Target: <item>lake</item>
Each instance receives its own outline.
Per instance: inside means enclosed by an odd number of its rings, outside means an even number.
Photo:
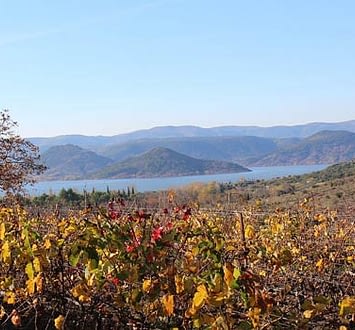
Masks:
[[[64,181],[45,181],[36,183],[34,186],[27,188],[28,193],[32,195],[40,195],[44,193],[58,193],[62,188],[67,189],[71,188],[77,192],[90,191],[94,189],[98,191],[104,191],[108,188],[111,190],[118,190],[127,189],[127,187],[134,187],[137,192],[155,191],[171,189],[198,182],[204,183],[213,182],[213,181],[222,183],[235,182],[242,180],[270,179],[278,177],[283,177],[291,175],[299,175],[321,170],[329,165],[303,165],[301,166],[287,166],[257,167],[251,168],[251,172],[210,175],[174,177],[154,178],[109,179],[103,180],[86,180]]]

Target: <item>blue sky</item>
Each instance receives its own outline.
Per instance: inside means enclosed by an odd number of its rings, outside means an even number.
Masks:
[[[24,136],[51,136],[63,134],[110,135],[163,125],[194,125],[206,127],[225,125],[254,125],[269,126],[283,124],[287,125],[317,121],[339,121],[355,119],[355,0],[249,0],[125,0],[65,0],[57,1],[35,0],[0,0],[0,107],[9,109],[13,118],[19,122],[19,133]]]

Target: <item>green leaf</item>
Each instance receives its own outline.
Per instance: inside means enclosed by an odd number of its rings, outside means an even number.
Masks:
[[[239,268],[234,268],[233,275],[234,279],[237,280],[238,280],[241,274],[241,272]]]
[[[121,272],[117,274],[117,278],[122,281],[126,280],[129,276],[129,273],[126,271],[122,271],[124,272]]]
[[[89,247],[86,249],[87,255],[88,253],[88,257],[90,260],[90,265],[91,269],[96,269],[98,267],[99,261],[99,256],[95,248],[93,247]]]
[[[217,238],[216,240],[215,238],[216,251],[220,251],[223,248],[224,244],[225,243],[223,239],[219,238]]]
[[[314,302],[317,303],[326,305],[330,304],[331,301],[332,300],[324,296],[319,295],[321,296],[317,296],[313,298]]]
[[[26,226],[23,230],[22,234],[24,238],[24,246],[31,256],[33,255],[33,254],[29,238],[29,234],[28,229]]]
[[[240,330],[249,330],[253,329],[253,328],[252,324],[247,321],[243,321],[238,325],[237,329]]]
[[[71,266],[75,267],[78,263],[82,254],[82,251],[78,251],[78,252],[74,254],[73,252],[69,257],[69,262]]]
[[[249,304],[248,299],[246,292],[242,291],[241,290],[240,295],[242,300],[245,306],[248,307]]]
[[[309,300],[305,300],[301,306],[301,307],[304,311],[306,310],[310,310],[314,309],[314,307],[313,303]]]
[[[132,302],[136,303],[137,302],[140,300],[143,294],[141,290],[137,289],[134,289],[132,292],[131,296]]]
[[[237,279],[236,281],[235,279],[231,281],[230,285],[231,289],[238,289],[240,288],[240,284],[239,286]]]

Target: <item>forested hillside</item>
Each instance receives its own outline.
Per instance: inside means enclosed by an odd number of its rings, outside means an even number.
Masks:
[[[164,148],[155,148],[141,155],[129,158],[124,161],[116,163],[107,167],[102,170],[92,174],[92,178],[118,178],[141,177],[161,177],[172,176],[195,175],[215,174],[226,173],[248,172],[248,169],[237,164],[229,162],[212,160],[203,160],[190,157],[176,152],[170,149]]]
[[[237,137],[199,137],[138,140],[114,145],[103,145],[95,152],[72,145],[53,146],[41,154],[49,170],[41,176],[42,180],[58,179],[113,178],[143,177],[176,176],[195,174],[213,174],[230,172],[226,167],[224,162],[232,162],[245,167],[258,166],[300,165],[311,164],[333,164],[355,158],[355,133],[344,131],[323,131],[304,139],[293,138],[275,139],[249,136]],[[164,149],[169,149],[185,156],[185,163],[174,161],[175,156],[171,153],[172,159],[162,157],[152,150]],[[194,159],[216,161],[209,169],[196,169]],[[141,163],[134,165],[128,163],[137,162],[139,158]],[[190,163],[188,166],[186,157],[190,157]],[[142,155],[151,153],[149,157]],[[155,167],[154,163],[161,165]],[[237,173],[239,168],[235,166]],[[230,170],[234,167],[229,165]]]

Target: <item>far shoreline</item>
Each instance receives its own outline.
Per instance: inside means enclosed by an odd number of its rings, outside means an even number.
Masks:
[[[282,166],[260,167],[251,167],[249,172],[228,173],[212,175],[181,176],[173,177],[140,178],[110,179],[66,180],[39,181],[32,186],[27,187],[27,194],[32,195],[40,195],[44,193],[51,194],[58,193],[62,188],[67,189],[71,188],[76,191],[89,191],[93,190],[100,191],[125,189],[128,187],[134,187],[137,192],[159,191],[179,188],[192,183],[199,183],[218,182],[222,183],[233,182],[237,182],[243,180],[255,180],[270,179],[295,175],[301,175],[321,170],[327,167],[329,164],[319,164],[317,165],[304,165]]]

